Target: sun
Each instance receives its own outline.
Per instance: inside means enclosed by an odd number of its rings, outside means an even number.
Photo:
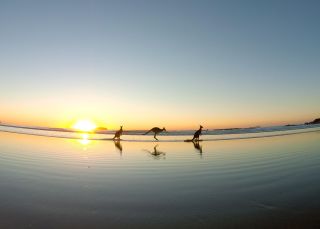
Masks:
[[[89,120],[78,120],[73,126],[73,128],[79,131],[86,132],[90,132],[96,129],[97,128],[96,124]]]

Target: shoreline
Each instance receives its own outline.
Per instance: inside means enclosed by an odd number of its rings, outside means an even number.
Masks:
[[[203,134],[201,141],[214,141],[237,140],[245,139],[262,138],[275,137],[293,135],[307,133],[316,132],[320,132],[320,125],[312,126],[309,125],[304,128],[290,129],[286,130],[282,130],[254,132],[238,133],[214,134]],[[80,140],[84,139],[92,141],[114,141],[112,137],[113,137],[112,133],[108,133],[103,135],[110,135],[110,138],[101,138],[89,137],[95,135],[102,135],[96,133],[74,132],[78,136],[69,136],[49,135],[38,133],[30,133],[22,132],[11,130],[1,130],[0,128],[0,132],[19,134],[43,137],[69,139]],[[149,138],[147,139],[130,139],[124,138],[120,141],[129,142],[185,142],[186,138],[192,136],[191,134],[187,135],[159,135],[163,138],[165,137],[166,139],[161,139],[158,141],[153,140],[151,135],[143,136],[135,134],[123,134],[123,136],[131,136],[135,137],[138,136]],[[208,138],[213,136],[216,137],[221,136],[225,136],[220,138]],[[179,139],[167,139],[168,138],[173,138],[175,137],[179,137]],[[16,129],[20,129],[21,128],[13,127]]]

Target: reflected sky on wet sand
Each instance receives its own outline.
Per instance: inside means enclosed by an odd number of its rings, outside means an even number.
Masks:
[[[273,226],[316,225],[319,217],[320,203],[317,197],[320,190],[318,179],[320,172],[320,131],[286,136],[252,139],[201,142],[197,144],[181,142],[122,142],[61,139],[5,133],[0,133],[0,170],[1,188],[0,201],[1,227],[28,227],[43,228],[49,226],[62,228],[75,227],[79,228],[92,227],[104,228],[107,226],[119,228],[128,227],[142,228],[155,227],[185,227],[189,228],[218,226],[224,228],[243,227],[254,227],[258,225]]]

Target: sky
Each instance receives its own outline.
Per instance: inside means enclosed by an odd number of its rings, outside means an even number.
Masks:
[[[127,129],[147,129],[154,126],[164,126],[168,129],[195,129],[200,123],[207,128],[213,128],[276,125],[309,121],[320,116],[320,52],[319,1],[262,1],[258,0],[246,1],[165,0],[131,1],[67,1],[31,1],[0,0],[0,120],[7,123],[59,127],[67,127],[79,119],[91,119],[99,125],[112,129],[122,125]]]

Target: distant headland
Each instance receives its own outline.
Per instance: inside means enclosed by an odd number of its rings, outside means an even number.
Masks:
[[[305,125],[319,124],[320,124],[320,118],[318,118],[316,119],[311,122],[306,122]]]

